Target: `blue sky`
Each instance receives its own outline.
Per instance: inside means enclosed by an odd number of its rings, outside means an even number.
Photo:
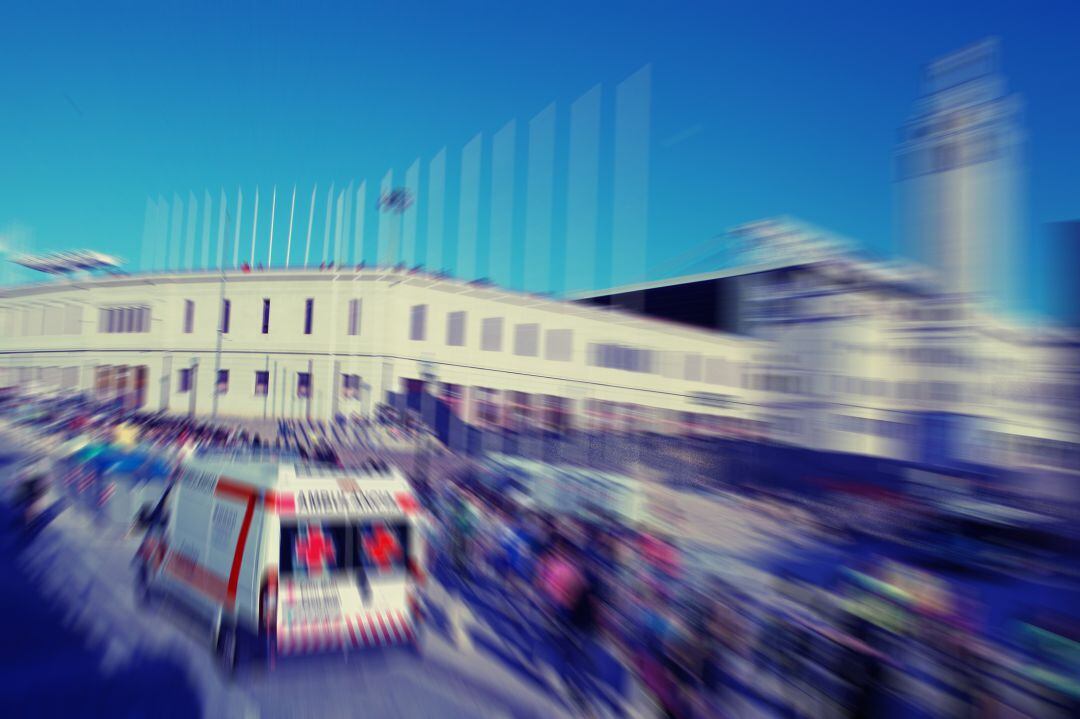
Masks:
[[[522,144],[529,119],[554,100],[563,138],[569,104],[597,83],[604,84],[604,129],[608,132],[615,85],[649,62],[652,66],[648,266],[657,271],[670,258],[735,224],[778,214],[792,215],[859,240],[875,253],[894,254],[891,155],[898,127],[911,111],[923,62],[988,35],[1000,37],[1009,89],[1023,95],[1028,139],[1027,243],[1037,248],[1049,222],[1080,218],[1080,9],[1075,2],[986,3],[540,2],[378,3],[374,4],[192,3],[157,9],[139,4],[9,3],[0,12],[0,163],[0,235],[29,237],[37,250],[88,247],[137,258],[146,196],[244,190],[246,204],[257,184],[267,204],[272,184],[281,192],[367,179],[369,191],[390,168],[398,178],[416,157],[424,166],[441,147],[448,147],[448,178],[458,177],[461,148],[479,131],[486,139],[514,117]],[[602,220],[598,242],[603,256],[611,256],[610,225]],[[566,179],[556,169],[556,214]],[[600,273],[597,282],[618,280],[618,266]],[[558,249],[554,259],[573,262],[573,251]],[[446,203],[457,202],[452,180]],[[451,208],[450,235],[458,223]]]

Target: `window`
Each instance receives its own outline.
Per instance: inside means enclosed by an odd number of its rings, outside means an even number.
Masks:
[[[592,344],[590,354],[590,363],[595,366],[637,372],[651,373],[653,369],[653,350],[641,349],[615,344]]]
[[[189,392],[191,388],[192,376],[192,370],[189,368],[179,369],[179,384],[178,391],[181,393]]]
[[[261,334],[268,334],[270,325],[270,300],[267,298],[263,298]]]
[[[230,330],[231,308],[231,301],[227,299],[222,300],[221,329],[221,333],[228,334]]]
[[[217,394],[225,394],[228,392],[229,380],[229,370],[218,370],[217,373],[216,390]]]
[[[693,354],[689,353],[685,355],[684,379],[688,381],[701,381],[702,369],[702,356],[699,354]]]
[[[360,335],[361,300],[357,299],[349,300],[347,333],[352,336]]]
[[[193,300],[185,300],[184,307],[184,320],[183,333],[192,333],[194,324],[194,313],[195,305]]]
[[[408,525],[403,522],[388,523],[380,521],[358,525],[355,537],[356,543],[354,556],[360,557],[364,572],[378,576],[402,573],[406,570],[410,550]]]
[[[426,339],[426,317],[427,305],[415,305],[411,307],[410,328],[410,339],[416,341],[421,341]]]
[[[313,312],[314,302],[313,298],[308,298],[305,302],[304,331],[303,329],[304,335],[310,335],[312,331]]]
[[[268,394],[269,376],[269,371],[255,371],[255,381],[254,394],[257,396],[265,396]]]
[[[64,312],[64,335],[82,335],[82,308],[81,304],[70,304]],[[137,329],[136,331],[142,331]]]
[[[482,424],[493,425],[499,423],[500,406],[499,402],[498,391],[494,389],[481,387],[476,387],[476,400],[479,418]]]
[[[360,395],[360,376],[355,374],[344,374],[342,377],[342,396],[348,399],[359,399]]]
[[[535,323],[515,325],[514,350],[514,354],[521,356],[538,356],[539,332],[539,325]]]
[[[463,311],[452,312],[447,315],[447,327],[446,344],[449,346],[463,346],[465,343],[465,331],[466,313]]]
[[[307,372],[299,372],[297,375],[297,397],[302,398],[306,398],[310,397],[311,389],[311,374]]]
[[[484,318],[482,322],[481,345],[481,349],[485,351],[501,351],[502,343],[503,319],[496,317]]]
[[[545,341],[545,358],[549,360],[560,361],[570,361],[572,352],[572,331],[568,329],[547,330]]]
[[[706,359],[705,370],[706,382],[713,384],[726,384],[727,364],[723,358],[715,358],[711,357]]]
[[[280,534],[279,574],[283,577],[322,577],[339,572],[353,565],[350,553],[353,527],[346,524],[325,524],[314,522],[305,522],[301,524],[282,524]]]

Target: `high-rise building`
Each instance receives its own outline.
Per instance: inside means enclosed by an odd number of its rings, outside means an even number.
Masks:
[[[944,289],[999,307],[1012,307],[1016,304],[1020,249],[1022,178],[1020,104],[1017,96],[1006,94],[1005,81],[999,70],[999,44],[992,38],[940,58],[925,68],[921,95],[911,117],[902,128],[896,155],[896,190],[898,231],[905,253],[936,271]]]
[[[1072,328],[1080,328],[1080,284],[1077,280],[1080,275],[1080,220],[1070,220],[1051,224],[1045,252],[1034,278],[1044,296],[1041,303],[1046,313],[1056,321]]]

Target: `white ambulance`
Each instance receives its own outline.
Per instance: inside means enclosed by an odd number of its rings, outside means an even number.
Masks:
[[[276,656],[392,645],[419,646],[420,590],[424,582],[423,539],[418,527],[420,507],[400,470],[377,463],[360,472],[322,466],[191,458],[185,463],[178,479],[147,518],[149,527],[138,554],[137,595],[145,601],[166,594],[209,620],[216,652],[227,671],[251,657],[268,658],[271,664]]]

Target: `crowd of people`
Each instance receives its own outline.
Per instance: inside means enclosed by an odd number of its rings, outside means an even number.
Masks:
[[[655,528],[630,525],[598,510],[586,516],[544,512],[481,481],[475,471],[450,471],[443,464],[412,477],[432,520],[433,572],[442,585],[495,613],[520,639],[517,646],[532,662],[549,662],[563,679],[561,690],[577,715],[599,715],[603,704],[627,701],[633,687],[645,694],[660,716],[686,718],[737,716],[748,703],[764,706],[767,713],[801,716],[900,716],[895,697],[911,695],[913,685],[932,686],[944,700],[927,713],[983,717],[1001,702],[988,677],[1027,671],[1045,685],[1046,676],[1031,673],[985,637],[985,605],[932,576],[883,558],[850,563],[851,571],[833,571],[828,581],[815,584],[779,572],[764,584],[703,576],[676,540]],[[370,419],[345,418],[335,422],[282,421],[258,426],[128,411],[82,397],[13,403],[33,422],[60,434],[112,441],[125,433],[139,446],[172,459],[196,451],[289,457],[348,465],[358,450],[375,455],[393,443],[416,447],[432,439],[424,428],[386,407]],[[824,500],[782,495],[740,496],[739,511],[806,539],[852,547],[871,538],[896,539],[913,515],[879,498],[840,498],[834,493]],[[1067,684],[1046,690],[1048,705],[1065,715],[1075,708],[1076,686]],[[1067,676],[1077,668],[1075,650],[1054,650],[1061,666],[1055,676]],[[622,671],[622,680],[605,676],[605,659]],[[1075,636],[1076,623],[1066,621],[1060,637]]]
[[[992,716],[1018,710],[1006,703],[1004,685],[1036,673],[1020,659],[1023,652],[991,642],[986,634],[989,608],[973,593],[930,573],[881,556],[838,563],[825,581],[815,583],[778,570],[765,584],[696,578],[673,540],[643,527],[630,527],[600,513],[587,517],[557,516],[518,504],[464,473],[426,488],[425,498],[436,521],[434,545],[447,582],[482,605],[492,593],[503,598],[498,625],[515,624],[535,661],[555,661],[574,712],[589,715],[612,696],[604,689],[597,657],[605,653],[629,672],[628,680],[646,693],[659,716],[684,718],[740,716],[740,709],[754,704],[767,713],[789,716],[906,716],[916,707],[931,716]],[[821,505],[771,499],[750,500],[746,510],[767,514],[770,520],[814,528],[824,541],[854,545],[863,539],[835,514],[812,515],[808,509]],[[1076,687],[1052,688],[1044,681],[1033,695],[1020,701],[1020,711],[1066,715],[1076,707]],[[1064,670],[1077,669],[1073,653]],[[1076,622],[1068,623],[1067,635],[1076,632]]]
[[[463,477],[432,488],[426,499],[437,522],[434,546],[446,549],[436,557],[450,584],[461,583],[466,594],[483,588],[504,598],[503,608],[526,638],[526,653],[555,662],[575,713],[591,715],[611,696],[604,689],[597,657],[606,654],[630,673],[619,688],[625,695],[631,682],[642,688],[664,717],[723,717],[729,688],[722,679],[731,657],[745,655],[751,643],[750,627],[740,616],[730,590],[717,583],[697,588],[686,581],[680,553],[671,539],[642,528],[628,527],[609,517],[560,517],[518,506]]]
[[[88,439],[111,444],[122,434],[126,441],[148,450],[174,457],[186,456],[194,452],[224,454],[239,457],[277,457],[343,465],[349,460],[341,454],[374,453],[393,448],[410,447],[429,438],[429,433],[389,412],[379,412],[374,419],[342,416],[331,422],[299,419],[283,419],[272,422],[244,422],[226,418],[214,420],[156,412],[132,411],[117,403],[98,401],[82,395],[62,398],[38,398],[22,404],[23,414],[39,425],[62,437],[81,435]]]

